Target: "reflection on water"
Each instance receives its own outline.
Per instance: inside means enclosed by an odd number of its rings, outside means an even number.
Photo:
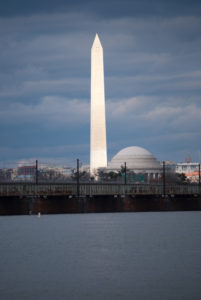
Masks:
[[[201,299],[201,212],[174,212],[152,213],[133,213],[58,215],[25,216],[0,217],[0,235],[1,239],[0,256],[0,269],[1,273],[0,288],[0,299],[41,299],[45,300],[56,299],[98,299],[110,300],[117,299]]]

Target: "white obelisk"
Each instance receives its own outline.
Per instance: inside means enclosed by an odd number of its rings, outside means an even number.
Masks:
[[[90,173],[94,176],[98,168],[103,167],[107,167],[107,157],[106,134],[106,128],[105,105],[104,77],[103,54],[103,49],[99,39],[98,35],[96,34],[91,50],[91,118],[90,127],[91,125],[90,132]]]

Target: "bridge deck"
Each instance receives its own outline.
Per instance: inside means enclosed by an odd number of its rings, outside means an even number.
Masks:
[[[0,183],[0,197],[13,196],[46,196],[69,195],[77,195],[77,188],[78,188],[76,183],[41,183],[37,184],[31,183]],[[128,184],[94,183],[79,183],[79,195],[82,196],[90,195],[88,196],[105,195],[164,195],[164,189],[163,185],[154,184],[150,185],[146,184]],[[195,195],[201,194],[201,186],[197,185],[166,185],[165,190],[165,195]]]

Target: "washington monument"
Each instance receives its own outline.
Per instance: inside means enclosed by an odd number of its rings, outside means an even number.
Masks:
[[[91,110],[90,133],[90,172],[92,175],[95,174],[96,170],[101,167],[107,167],[107,157],[106,134],[106,128],[105,105],[104,77],[103,54],[103,49],[99,39],[98,35],[96,34],[91,50]]]

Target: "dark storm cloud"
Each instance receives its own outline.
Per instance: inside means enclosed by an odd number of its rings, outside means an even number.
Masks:
[[[168,0],[123,0],[125,1],[119,0],[100,1],[88,0],[44,0],[2,0],[0,7],[0,16],[5,16],[30,15],[40,13],[71,12],[78,11],[94,13],[95,15],[107,18],[127,16],[143,16],[145,17],[153,14],[162,16],[167,15],[196,14],[200,14],[201,5],[199,0],[179,0],[175,1],[171,0],[167,1]]]
[[[91,1],[40,1],[12,1],[13,5],[8,1],[1,2],[0,35],[0,148],[0,157],[4,160],[14,160],[31,157],[61,161],[65,157],[71,160],[78,157],[87,162],[89,154],[89,110],[90,88],[90,49],[95,33],[98,32],[104,49],[106,102],[108,116],[107,125],[109,158],[123,147],[137,145],[147,148],[161,159],[183,160],[186,154],[191,154],[197,161],[201,137],[200,131],[201,123],[201,57],[200,53],[201,43],[201,34],[200,5],[199,1],[105,1],[101,2]]]

